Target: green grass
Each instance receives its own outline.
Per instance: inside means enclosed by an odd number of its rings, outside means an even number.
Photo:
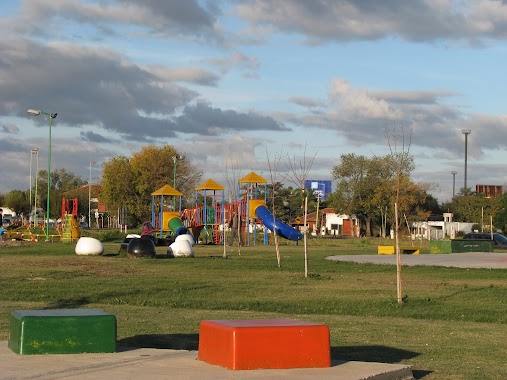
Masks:
[[[0,339],[8,340],[8,314],[15,309],[86,307],[100,308],[117,315],[119,345],[197,349],[199,322],[204,319],[295,318],[325,323],[330,327],[333,359],[379,361],[412,365],[416,377],[427,379],[502,379],[507,377],[505,354],[507,350],[507,270],[467,269],[435,267],[402,267],[403,291],[407,302],[400,306],[396,301],[396,267],[389,265],[358,264],[325,260],[329,255],[375,253],[379,241],[367,239],[321,239],[309,241],[309,278],[304,278],[304,257],[302,245],[284,242],[281,247],[282,267],[277,268],[274,246],[242,247],[240,256],[235,248],[227,247],[227,259],[223,259],[223,246],[195,246],[196,258],[162,259],[130,259],[116,255],[119,243],[104,243],[106,255],[98,257],[83,257],[74,255],[74,243],[41,243],[20,247],[0,247]],[[165,252],[165,247],[157,247],[160,258]],[[423,245],[422,252],[427,252],[427,246]]]

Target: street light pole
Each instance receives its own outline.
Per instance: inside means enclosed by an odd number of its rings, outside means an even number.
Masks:
[[[172,156],[173,164],[173,188],[176,188],[176,166],[177,156]]]
[[[30,184],[29,191],[30,189],[29,201],[30,209],[32,206],[32,202],[31,204],[32,198],[32,188],[33,184],[32,177],[32,169],[33,157],[34,153],[38,152],[37,148],[33,148],[31,149],[30,166]],[[30,215],[33,213],[31,212],[35,212],[35,209],[30,212]],[[28,222],[31,223],[30,220],[30,216]]]
[[[467,188],[467,151],[468,139],[468,135],[471,134],[471,130],[462,130],[462,132],[465,136],[465,157],[464,176],[464,189],[466,192]]]
[[[455,171],[451,171],[451,173],[453,176],[453,190],[452,194],[453,194],[452,196],[454,199],[455,195],[455,175],[458,173]]]
[[[50,198],[51,176],[50,178],[51,172],[51,132],[53,120],[58,115],[55,113],[48,113],[41,110],[29,109],[28,108],[27,113],[33,116],[38,116],[42,114],[49,117],[49,130],[48,153],[48,157],[47,190],[47,199],[46,222],[46,241],[49,241],[49,231],[50,209]]]
[[[89,174],[89,198],[88,217],[88,227],[91,228],[91,181],[92,175],[91,177],[92,171],[91,173],[92,168],[92,164],[96,164],[96,162],[94,161],[92,161],[88,164],[90,164],[89,169],[90,169]]]
[[[31,209],[32,201],[32,171],[33,153],[34,153],[33,149],[31,149],[30,158],[30,173],[29,192],[29,205]],[[30,224],[30,218],[31,212],[29,214],[28,221]]]
[[[182,159],[182,156],[172,156],[173,164],[173,188],[176,189],[176,163],[178,158]],[[173,202],[172,206],[172,210],[173,212],[176,208],[175,206],[176,198],[174,195],[172,201]]]
[[[33,219],[34,227],[36,226],[37,220],[37,207],[38,187],[38,182],[39,162],[39,155],[38,148],[33,148],[31,152],[36,154],[36,166],[35,181],[35,185],[34,206],[34,215]]]

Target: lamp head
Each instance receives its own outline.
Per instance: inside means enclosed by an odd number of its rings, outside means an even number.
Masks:
[[[37,116],[41,114],[41,110],[29,109],[28,108],[27,113],[33,116]]]

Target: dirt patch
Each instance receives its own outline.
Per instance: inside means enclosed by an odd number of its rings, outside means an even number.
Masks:
[[[29,241],[17,240],[0,240],[0,248],[3,247],[10,247],[29,246],[34,244],[34,243]]]

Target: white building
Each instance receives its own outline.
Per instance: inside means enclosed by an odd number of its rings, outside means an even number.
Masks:
[[[359,233],[358,223],[357,218],[344,214],[339,214],[326,212],[324,215],[325,225],[325,230],[323,234],[335,236],[347,236],[358,237]]]
[[[412,237],[417,239],[438,240],[442,240],[447,238],[454,239],[457,233],[460,232],[466,233],[472,231],[472,226],[476,223],[454,222],[452,221],[453,213],[443,213],[443,221],[435,221],[413,222],[412,225]]]

